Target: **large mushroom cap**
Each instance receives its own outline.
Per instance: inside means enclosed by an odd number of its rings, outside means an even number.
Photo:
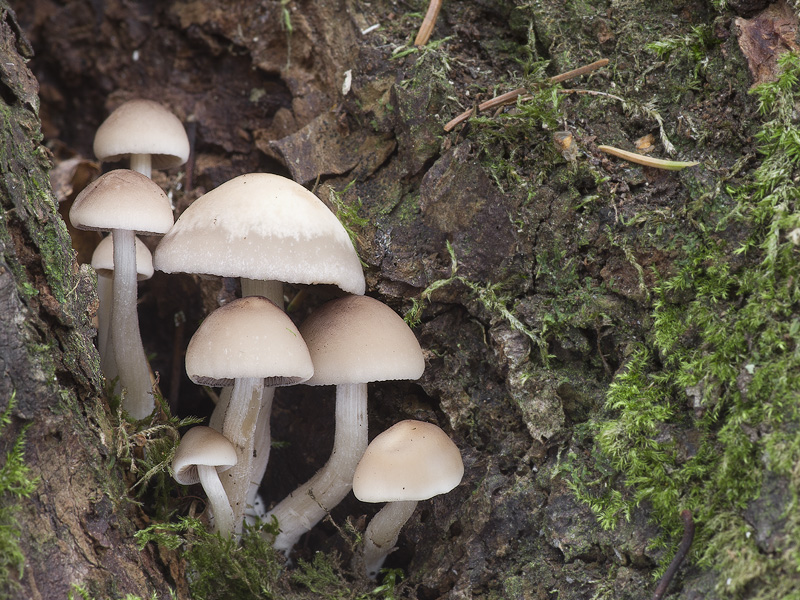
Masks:
[[[164,169],[182,165],[187,161],[190,151],[190,147],[187,135],[181,122],[174,114],[157,102],[141,99],[126,102],[113,111],[97,130],[94,141],[94,153],[100,161],[115,162],[133,154],[150,154],[153,168]]]
[[[458,448],[440,428],[432,424],[414,420],[405,420],[397,423],[377,436],[369,445],[355,471],[353,485],[354,495],[362,502],[422,501],[450,491],[460,483],[464,470],[462,459]]]
[[[232,385],[237,378],[263,378],[270,386],[289,385],[306,381],[313,373],[313,365],[305,343],[296,327],[285,313],[268,299],[258,296],[251,296],[235,300],[214,311],[205,319],[189,342],[186,353],[186,371],[191,380],[199,385],[222,386]]]
[[[330,210],[312,193],[292,180],[273,174],[253,173],[239,176],[224,183],[196,200],[179,218],[170,233],[160,242],[154,257],[155,268],[161,271],[197,273],[300,284],[333,284],[350,293],[364,294],[365,284],[361,265],[346,230]]]
[[[179,483],[186,485],[194,484],[200,482],[197,465],[217,467],[218,472],[222,472],[237,464],[237,455],[233,444],[220,433],[210,427],[202,426],[196,426],[186,432],[175,452],[172,465],[175,480]]]
[[[91,264],[99,276],[112,278],[114,269],[113,246],[113,235],[107,235],[100,242],[95,249],[92,257]],[[153,267],[152,254],[145,244],[137,237],[135,241],[136,257],[137,279],[141,281],[149,279],[153,276],[154,271]]]
[[[150,234],[162,234],[167,232],[173,224],[173,215],[169,200],[163,190],[149,178],[132,170],[120,169],[108,172],[97,179],[84,189],[76,198],[70,210],[69,217],[73,226],[79,229],[106,231],[115,229],[132,230],[137,233]]]
[[[328,302],[313,312],[299,328],[308,347],[314,364],[314,375],[305,383],[311,385],[333,385],[404,379],[417,379],[422,375],[425,366],[423,354],[415,336],[403,319],[389,307],[376,299],[365,296],[346,296]]]

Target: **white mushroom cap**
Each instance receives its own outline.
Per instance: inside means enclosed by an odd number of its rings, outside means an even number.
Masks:
[[[149,178],[137,172],[125,169],[111,171],[103,175],[89,185],[76,197],[69,214],[72,225],[79,229],[106,231],[117,229],[132,230],[137,233],[150,234],[162,234],[167,232],[173,224],[173,215],[169,200],[163,190]]]
[[[305,343],[296,327],[285,313],[272,302],[260,296],[250,296],[235,300],[214,311],[205,319],[189,342],[186,353],[186,371],[191,380],[199,385],[222,386],[231,385],[237,378],[263,378],[269,386],[290,385],[304,381],[313,374],[313,365]]]
[[[345,229],[330,210],[312,193],[292,180],[274,174],[250,173],[230,180],[197,199],[179,218],[170,233],[160,242],[154,257],[155,268],[168,273],[177,272],[197,273],[300,284],[333,284],[350,293],[364,294],[365,284],[361,264]]]
[[[113,111],[97,130],[94,141],[94,153],[100,161],[114,162],[131,155],[150,155],[153,167],[159,169],[164,169],[182,165],[187,161],[190,151],[189,141],[182,123],[173,113],[160,104],[149,100],[137,99],[126,102]]]
[[[458,448],[440,428],[433,424],[412,420],[405,420],[397,423],[377,436],[369,445],[354,474],[353,493],[361,501],[372,502],[421,501],[450,491],[460,483],[464,470],[462,459]]]
[[[404,379],[417,379],[422,375],[425,365],[421,348],[414,334],[402,318],[389,307],[376,299],[365,296],[346,296],[328,302],[313,312],[299,328],[308,347],[314,364],[314,375],[305,383],[309,385],[333,385]]]
[[[179,483],[186,485],[194,484],[200,482],[197,466],[215,466],[218,472],[222,472],[237,464],[237,455],[233,444],[220,433],[210,427],[202,426],[196,426],[186,432],[175,452],[172,465],[175,480]]]
[[[114,270],[113,249],[113,235],[107,235],[100,242],[95,249],[92,257],[91,264],[99,276],[111,278]],[[150,279],[153,275],[154,271],[153,267],[152,254],[145,244],[138,237],[135,239],[136,257],[137,277],[139,281]]]

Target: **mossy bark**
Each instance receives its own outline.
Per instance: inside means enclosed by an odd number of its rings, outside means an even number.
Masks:
[[[4,525],[16,530],[24,561],[21,572],[15,567],[0,575],[0,596],[23,599],[65,598],[76,585],[98,598],[111,598],[129,593],[149,598],[154,592],[166,598],[168,587],[160,562],[150,549],[139,551],[132,537],[141,515],[137,506],[127,499],[123,473],[114,463],[113,437],[102,398],[90,316],[96,299],[93,276],[78,268],[64,222],[59,216],[47,173],[52,166],[50,153],[41,143],[37,84],[26,64],[32,52],[6,2],[0,3],[0,174],[0,319],[0,409],[7,408],[12,395],[16,400],[11,422],[0,438],[0,456],[5,455],[25,429],[25,463],[36,482],[34,493],[18,498],[11,489],[0,492],[0,506],[8,518]]]

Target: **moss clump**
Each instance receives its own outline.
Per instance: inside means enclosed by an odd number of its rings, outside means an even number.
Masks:
[[[25,429],[23,429],[7,452],[3,463],[0,467],[0,599],[11,598],[18,587],[18,580],[22,577],[25,559],[19,544],[20,531],[15,514],[19,507],[17,501],[31,495],[37,487],[37,480],[31,476],[24,459]],[[2,436],[11,424],[11,415],[15,405],[15,394],[11,395],[6,408],[0,416],[0,436]]]
[[[602,455],[590,485],[588,473],[573,478],[573,489],[596,510],[602,524],[610,527],[644,501],[652,508],[652,519],[664,528],[660,544],[674,546],[680,536],[679,510],[692,509],[698,527],[692,552],[693,560],[720,573],[718,592],[735,597],[746,590],[750,598],[784,598],[800,594],[800,581],[785,574],[796,572],[800,554],[794,541],[800,534],[800,519],[792,515],[800,484],[796,465],[800,463],[800,269],[797,246],[786,236],[800,221],[800,199],[795,180],[800,174],[800,123],[794,107],[799,97],[800,57],[788,53],[781,58],[779,80],[754,88],[765,121],[758,136],[763,161],[746,181],[709,199],[717,206],[699,221],[694,238],[686,241],[678,273],[656,285],[653,338],[639,348],[610,387],[603,415],[588,429]],[[785,481],[790,491],[772,526],[774,533],[767,544],[764,530],[747,510],[760,494],[770,494],[764,484],[767,474]],[[624,489],[612,483],[619,473],[624,477]],[[739,235],[738,248],[729,243]],[[760,501],[778,500],[778,495]]]
[[[187,564],[187,578],[193,598],[197,600],[239,600],[243,598],[298,598],[325,598],[331,600],[366,600],[371,597],[380,600],[394,600],[399,597],[400,575],[398,571],[386,570],[381,584],[366,583],[343,566],[338,555],[318,552],[310,562],[299,560],[298,568],[289,574],[284,567],[284,559],[272,546],[270,541],[277,532],[277,522],[256,527],[247,527],[239,542],[206,531],[201,522],[195,518],[181,517],[172,522],[155,524],[137,533],[136,538],[141,548],[152,541],[167,549],[180,551]],[[261,528],[266,528],[271,535],[262,536]]]

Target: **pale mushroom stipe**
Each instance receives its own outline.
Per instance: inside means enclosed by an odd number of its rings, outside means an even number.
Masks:
[[[97,313],[98,327],[98,350],[100,354],[101,369],[107,380],[111,381],[118,376],[116,361],[109,339],[111,320],[111,311],[113,303],[113,275],[114,271],[113,252],[113,236],[107,235],[97,246],[92,256],[91,264],[98,276],[97,290],[99,302]],[[154,272],[152,256],[149,250],[137,236],[135,240],[136,257],[137,281],[143,281],[151,278]]]

